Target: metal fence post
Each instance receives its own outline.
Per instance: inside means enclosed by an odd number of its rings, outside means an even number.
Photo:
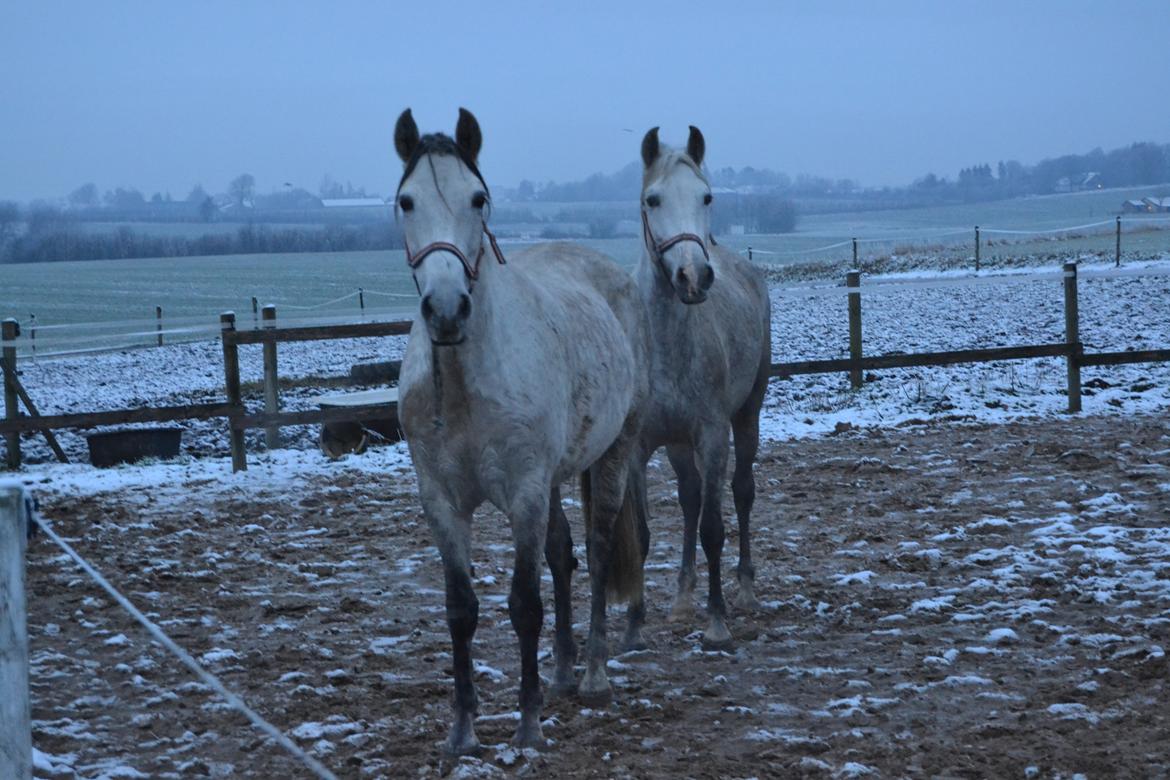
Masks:
[[[1116,217],[1116,230],[1115,237],[1116,241],[1115,246],[1115,267],[1119,267],[1121,258],[1121,219],[1120,215]]]
[[[364,289],[360,286],[358,290],[359,303],[359,307],[362,314],[364,315],[364,311],[365,307],[364,302]]]
[[[29,690],[29,654],[27,619],[25,560],[29,520],[24,490],[19,484],[0,483],[0,777],[22,780],[32,777],[31,716]]]
[[[747,250],[747,254],[749,261],[750,262],[753,258],[753,254],[752,247],[748,245]]]
[[[256,296],[251,296],[251,304],[253,317],[253,321],[254,327],[258,326],[259,322],[259,317],[258,300]]]
[[[852,244],[853,268],[859,268],[858,261],[858,240],[855,236],[852,240]]]
[[[34,363],[36,362],[36,344],[35,340],[36,336],[36,317],[35,313],[30,313],[30,322],[29,320],[30,331],[29,335],[31,356]]]
[[[1077,262],[1066,262],[1063,267],[1065,322],[1065,341],[1070,345],[1070,351],[1067,356],[1067,382],[1068,412],[1073,413],[1082,411],[1080,368],[1080,356],[1083,350],[1079,338],[1079,323],[1077,273]]]
[[[163,333],[162,335],[163,325],[162,320],[163,314],[163,310],[161,306],[155,306],[156,320],[157,346],[163,346]]]
[[[850,370],[851,387],[855,390],[862,388],[863,378],[860,362],[862,358],[862,331],[861,316],[860,271],[852,270],[847,273],[846,284],[848,288],[856,288],[859,292],[850,292],[848,296],[849,342],[850,359],[854,364]]]
[[[980,231],[979,226],[975,226],[975,271],[979,272],[981,263],[980,252]]]
[[[238,353],[238,345],[232,337],[236,330],[234,312],[225,312],[220,315],[221,329],[221,337],[224,359],[226,396],[236,414],[243,412]],[[235,426],[235,414],[228,417],[233,472],[247,470],[244,430]]]
[[[274,414],[279,412],[278,368],[277,359],[277,345],[275,341],[266,341],[263,345],[263,360],[265,413]],[[268,449],[275,449],[280,447],[280,430],[279,426],[272,425],[265,428],[265,444]],[[265,328],[274,328],[276,324],[276,307],[272,304],[266,304],[262,309],[262,320]]]
[[[20,415],[17,389],[12,379],[16,374],[17,365],[15,340],[19,334],[19,324],[14,318],[6,318],[0,325],[0,337],[4,341],[0,357],[3,362],[3,378],[5,419],[16,420]],[[9,468],[16,469],[20,467],[22,458],[20,436],[20,432],[11,432],[5,434],[7,453],[6,463]]]

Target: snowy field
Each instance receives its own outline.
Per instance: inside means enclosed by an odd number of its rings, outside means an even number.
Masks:
[[[312,428],[284,429],[291,448],[265,454],[259,432],[249,435],[250,471],[231,475],[224,421],[187,424],[183,457],[175,462],[105,470],[50,464],[44,444],[28,436],[23,478],[40,497],[47,517],[135,601],[263,713],[343,776],[710,776],[1147,776],[1164,770],[1170,565],[1170,364],[1084,369],[1084,415],[1064,415],[1064,362],[1055,360],[874,372],[855,394],[843,373],[772,382],[765,411],[755,532],[762,612],[733,616],[734,653],[703,653],[695,626],[666,623],[682,537],[670,482],[656,464],[651,476],[650,651],[612,660],[616,702],[605,711],[549,701],[545,734],[556,742],[547,754],[518,754],[505,747],[514,716],[517,661],[506,605],[510,553],[505,522],[492,511],[478,518],[475,565],[482,608],[476,650],[484,756],[454,765],[439,758],[451,691],[441,572],[418,508],[408,454],[401,443],[329,463],[317,452]],[[29,550],[34,714],[41,777],[268,777],[300,770],[188,676],[42,537]],[[1026,268],[1002,284],[956,280],[954,273],[865,291],[865,352],[926,351],[1059,341],[1064,337],[1060,280],[1028,278]],[[45,413],[223,399],[221,347],[212,342],[21,365],[26,388]],[[1088,351],[1170,347],[1170,257],[1146,264],[1155,276],[1081,279],[1081,332]],[[818,282],[773,290],[775,361],[847,356],[846,298],[837,287]],[[337,378],[355,362],[398,358],[402,339],[280,345],[287,409],[312,407],[312,377]],[[250,407],[260,408],[261,349],[243,347],[241,365]],[[75,461],[84,459],[84,438],[65,432],[63,442]],[[575,581],[578,619],[587,604],[582,571]],[[580,543],[579,517],[571,494],[566,505]],[[734,532],[724,561],[734,563]]]
[[[890,426],[917,419],[948,418],[992,421],[1061,413],[1066,406],[1064,362],[1058,358],[1031,361],[871,372],[862,391],[853,393],[844,374],[806,376],[771,383],[763,424],[765,438],[817,435],[835,430],[837,424]],[[1058,278],[1031,279],[1038,269],[1021,267],[974,279],[959,270],[928,276],[922,270],[867,278],[863,306],[863,346],[866,354],[935,351],[1063,341],[1062,281]],[[43,414],[223,400],[222,352],[216,340],[79,358],[21,363],[22,380]],[[1110,265],[1082,265],[1080,287],[1081,337],[1087,352],[1170,347],[1170,257],[1128,266],[1157,275],[1094,279],[1093,272],[1110,270]],[[815,281],[773,288],[773,358],[776,362],[847,357],[848,332],[846,298],[835,283]],[[323,391],[306,378],[337,381],[353,363],[400,358],[404,338],[280,344],[280,375],[294,385],[282,391],[287,410],[313,408],[313,399]],[[1087,413],[1134,413],[1170,407],[1170,364],[1083,369],[1084,408]],[[192,456],[227,455],[226,424],[221,420],[185,423],[184,450]],[[262,354],[259,345],[240,349],[241,375],[250,409],[262,407]],[[314,449],[315,428],[284,428],[290,447]],[[74,460],[86,458],[85,439],[67,430],[59,435]],[[25,437],[30,462],[50,460],[49,450],[38,437]],[[262,431],[248,432],[249,449],[262,450]],[[52,469],[50,474],[63,476],[70,470]]]

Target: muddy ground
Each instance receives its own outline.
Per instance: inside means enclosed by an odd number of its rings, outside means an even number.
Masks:
[[[758,469],[755,543],[761,612],[733,615],[734,653],[702,652],[699,617],[689,626],[666,622],[680,555],[681,524],[665,470],[652,472],[653,545],[649,565],[649,650],[611,661],[616,701],[601,711],[564,698],[546,703],[547,752],[519,754],[504,747],[513,729],[519,663],[505,605],[511,556],[506,523],[494,511],[477,515],[475,564],[482,614],[475,645],[481,708],[476,730],[485,748],[480,759],[446,762],[438,750],[448,726],[451,660],[443,612],[442,575],[408,473],[373,477],[358,470],[295,490],[213,491],[207,482],[48,501],[44,514],[134,600],[255,707],[343,777],[487,777],[502,774],[542,777],[1073,777],[1162,777],[1170,773],[1170,668],[1163,648],[1170,646],[1170,430],[1164,417],[1094,417],[996,425],[916,425],[765,446]],[[302,777],[304,770],[211,695],[41,536],[29,551],[35,745],[84,776]],[[550,674],[551,602],[542,639],[543,670]],[[586,615],[586,576],[575,580],[578,621]],[[737,536],[732,528],[724,561],[734,566]],[[568,510],[579,543],[579,513]]]

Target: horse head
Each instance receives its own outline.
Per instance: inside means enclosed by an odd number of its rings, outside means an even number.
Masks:
[[[396,150],[405,165],[395,201],[402,218],[407,260],[420,295],[420,313],[434,345],[451,346],[464,342],[465,328],[473,309],[472,290],[479,277],[485,234],[500,264],[504,260],[486,227],[485,214],[490,202],[490,193],[476,165],[483,138],[477,120],[469,111],[460,108],[454,139],[440,132],[421,136],[409,108],[397,120],[394,137]]]
[[[714,271],[709,257],[711,188],[701,168],[706,145],[699,129],[691,126],[686,151],[679,151],[659,143],[657,126],[647,132],[643,140],[641,152],[644,165],[641,205],[644,242],[652,263],[657,265],[666,281],[684,304],[702,303],[714,281]]]

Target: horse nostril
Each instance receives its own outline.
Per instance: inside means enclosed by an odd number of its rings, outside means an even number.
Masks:
[[[687,276],[683,268],[679,268],[675,274],[675,281],[676,285],[683,286],[687,285]]]
[[[430,295],[427,295],[422,298],[420,307],[422,316],[425,318],[430,318],[433,314],[433,308]]]
[[[461,320],[465,320],[469,317],[471,309],[471,301],[469,295],[462,293],[458,309],[458,318]]]
[[[707,265],[704,270],[701,286],[703,290],[709,290],[714,283],[715,275],[713,268],[709,265]]]

